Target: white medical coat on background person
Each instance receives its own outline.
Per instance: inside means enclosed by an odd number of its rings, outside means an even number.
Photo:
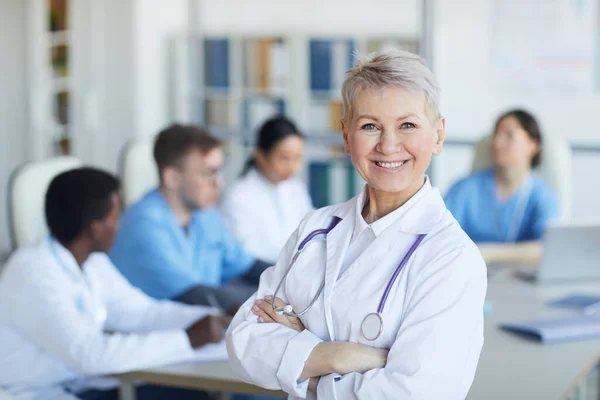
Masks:
[[[55,240],[49,238],[35,245],[18,250],[8,262],[0,277],[0,387],[19,399],[75,399],[69,392],[72,388],[85,389],[85,378],[147,368],[194,359],[196,353],[192,348],[184,328],[216,310],[206,307],[185,305],[167,301],[156,301],[130,285],[118,272],[104,253],[93,253],[80,269],[72,254]],[[105,330],[116,332],[108,335]],[[87,379],[92,382],[101,380]]]
[[[452,400],[465,398],[473,380],[483,342],[483,306],[487,283],[485,264],[476,246],[461,229],[446,207],[438,190],[431,188],[428,178],[420,191],[401,207],[371,225],[388,218],[379,229],[372,228],[373,238],[362,252],[352,251],[351,239],[355,236],[357,246],[365,246],[360,239],[364,232],[354,235],[367,195],[366,191],[345,203],[320,209],[309,214],[290,238],[276,265],[263,273],[257,294],[243,305],[230,325],[226,338],[232,368],[245,380],[268,389],[281,389],[290,394],[290,398],[315,398],[314,394],[307,392],[308,380],[298,382],[306,360],[315,346],[322,341],[348,341],[390,350],[385,368],[339,376],[332,374],[321,377],[317,392],[317,399],[436,399]],[[307,247],[292,269],[278,295],[297,312],[308,306],[325,277],[325,290],[314,305],[301,319],[306,329],[299,333],[278,323],[259,323],[250,309],[256,299],[273,294],[301,241],[312,231],[328,227],[335,216],[343,220],[328,234],[327,240],[313,239],[315,243]],[[374,341],[368,341],[361,336],[361,324],[367,314],[376,312],[383,293],[393,273],[420,233],[427,234],[400,274],[390,293],[383,312],[383,333]],[[349,252],[356,257],[342,273],[341,268]]]
[[[258,259],[275,263],[279,254],[290,236],[298,226],[303,217],[309,212],[313,210],[312,202],[306,187],[300,180],[293,178],[274,184],[265,177],[255,168],[251,168],[247,173],[229,187],[222,199],[220,208],[226,225],[249,253]]]

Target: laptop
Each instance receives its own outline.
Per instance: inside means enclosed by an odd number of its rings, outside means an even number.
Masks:
[[[549,223],[546,228],[543,239],[543,254],[539,265],[535,268],[530,267],[518,270],[518,275],[523,278],[537,282],[559,283],[563,281],[586,280],[600,280],[600,221],[588,222],[561,222]]]

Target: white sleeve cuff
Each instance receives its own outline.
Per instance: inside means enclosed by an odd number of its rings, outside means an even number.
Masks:
[[[317,389],[317,399],[329,399],[333,400],[337,399],[336,391],[335,388],[336,382],[340,379],[340,375],[336,374],[330,374],[321,377],[318,384]]]
[[[308,330],[304,330],[288,341],[281,360],[277,373],[277,378],[282,389],[289,394],[295,396],[302,398],[306,398],[308,387],[308,379],[301,382],[297,382],[302,373],[305,363],[315,346],[323,341]]]

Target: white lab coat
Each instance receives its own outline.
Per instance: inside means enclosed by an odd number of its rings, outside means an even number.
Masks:
[[[340,276],[339,271],[353,233],[358,197],[345,203],[321,209],[309,214],[288,241],[276,265],[262,275],[257,295],[247,301],[235,317],[227,333],[227,347],[232,367],[244,380],[269,389],[282,389],[295,398],[306,398],[308,381],[297,383],[304,364],[315,345],[322,341],[350,341],[390,349],[386,367],[369,371],[365,374],[353,373],[341,377],[331,374],[320,378],[316,397],[321,400],[328,399],[402,399],[453,400],[464,399],[472,382],[483,343],[483,306],[486,289],[486,267],[478,249],[462,230],[445,206],[441,194],[426,181],[423,196],[415,196],[404,205],[405,210]],[[306,329],[300,333],[279,324],[259,323],[250,309],[256,299],[273,293],[299,244],[311,231],[327,227],[335,215],[343,219],[329,234],[326,242],[316,239],[314,244],[308,247],[293,268],[278,295],[297,311],[303,310],[313,298],[325,276],[324,293],[301,319]],[[373,342],[365,341],[360,332],[361,323],[366,315],[377,310],[382,294],[394,271],[418,235],[423,233],[427,235],[399,276],[391,291],[383,313],[384,330],[381,336]]]
[[[302,182],[294,177],[274,185],[253,167],[242,177],[231,185],[225,193],[222,200],[220,208],[227,226],[250,254],[259,259],[269,262],[275,262],[286,241],[298,226],[303,217],[313,209],[312,203],[306,187]]]
[[[184,328],[215,310],[207,307],[189,306],[166,301],[153,300],[129,284],[118,272],[105,254],[98,253],[90,256],[81,270],[70,252],[52,239],[46,239],[35,245],[21,249],[10,259],[0,278],[0,387],[20,399],[72,399],[66,388],[80,388],[86,377],[117,373],[146,368],[193,359],[196,354],[190,345]],[[53,255],[53,244],[60,261]],[[105,330],[122,333],[106,334]]]

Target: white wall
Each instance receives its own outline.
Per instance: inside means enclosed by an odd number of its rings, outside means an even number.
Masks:
[[[136,90],[135,94],[136,130],[136,135],[146,136],[155,134],[171,121],[172,115],[171,105],[170,68],[170,51],[172,47],[170,42],[175,35],[185,30],[188,22],[188,0],[169,0],[168,5],[162,0],[136,0],[135,5],[135,16],[136,20],[135,33],[135,74]]]
[[[573,140],[600,143],[600,130],[597,125],[595,116],[600,108],[600,92],[593,95],[534,95],[500,92],[498,88],[498,82],[494,82],[491,60],[492,22],[492,5],[495,0],[460,0],[456,1],[436,0],[435,49],[434,69],[443,89],[443,110],[446,116],[449,131],[468,137],[477,137],[490,131],[497,115],[508,108],[516,106],[527,107],[539,117],[547,134],[555,136],[563,136]]]
[[[354,0],[229,0],[214,1],[210,0],[200,0],[199,25],[205,31],[211,33],[295,33],[322,34],[326,35],[355,33],[364,34],[403,35],[412,36],[420,32],[421,22],[421,0]]]
[[[198,19],[192,28],[211,34],[260,33],[345,34],[359,31],[363,33],[388,35],[392,32],[399,35],[416,36],[421,27],[420,0],[373,0],[366,11],[363,1],[355,0],[312,1],[244,0],[173,0],[166,6],[162,0],[132,0],[134,4],[135,28],[134,32],[135,84],[135,136],[154,135],[173,119],[172,100],[172,86],[170,81],[172,38],[190,27],[190,5],[195,1],[198,7]]]
[[[113,171],[117,170],[120,149],[126,141],[136,135],[136,76],[137,72],[135,58],[137,50],[134,35],[137,30],[137,22],[133,1],[113,0],[89,0],[90,25],[87,48],[90,59],[87,84],[80,89],[84,98],[88,95],[90,104],[86,106],[84,99],[82,106],[90,108],[81,112],[83,134],[76,135],[76,154],[86,162]]]
[[[28,109],[27,98],[27,81],[25,27],[25,2],[21,0],[0,0],[0,52],[2,59],[0,63],[0,191],[0,255],[10,249],[7,222],[6,189],[11,171],[27,159]]]

